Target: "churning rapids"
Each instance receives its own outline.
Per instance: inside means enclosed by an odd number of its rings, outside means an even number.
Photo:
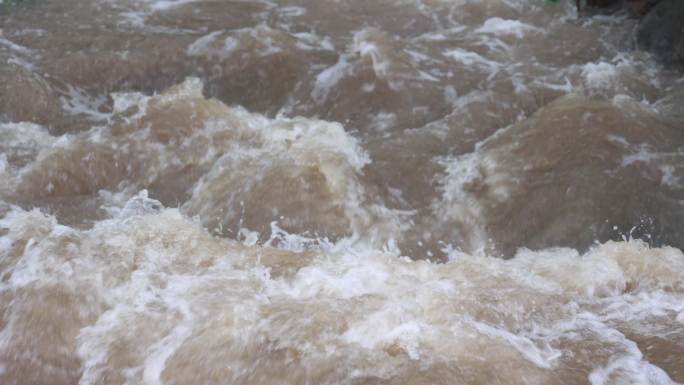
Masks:
[[[684,165],[684,74],[664,67],[634,44],[636,21],[621,13],[577,18],[573,3],[521,0],[36,0],[0,5],[0,385],[127,384],[131,385],[508,384],[675,384],[684,382]]]

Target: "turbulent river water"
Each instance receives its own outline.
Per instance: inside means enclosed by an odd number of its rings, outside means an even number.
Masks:
[[[684,73],[665,68],[634,44],[637,21],[622,13],[577,17],[573,2],[530,0],[29,0],[0,4],[0,383],[4,385],[167,384],[474,384],[675,384],[684,382],[684,153]]]

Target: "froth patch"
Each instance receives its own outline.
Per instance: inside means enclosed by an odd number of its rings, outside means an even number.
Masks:
[[[503,36],[513,36],[519,39],[523,38],[525,34],[533,32],[541,33],[543,30],[534,26],[527,24],[518,20],[503,19],[498,17],[486,19],[483,25],[475,30],[476,33],[489,34]]]
[[[245,245],[215,238],[175,209],[133,211],[130,215],[100,222],[88,231],[60,227],[52,217],[13,208],[0,221],[0,246],[0,266],[5,279],[0,287],[0,307],[9,323],[2,324],[5,366],[0,378],[9,383],[29,374],[38,381],[56,375],[63,381],[97,382],[104,378],[145,383],[172,383],[191,379],[205,384],[217,373],[232,383],[256,384],[278,379],[339,383],[363,376],[388,378],[413,376],[423,370],[453,373],[431,382],[493,380],[502,374],[562,383],[582,377],[596,381],[618,374],[625,379],[638,378],[652,384],[670,380],[666,373],[644,359],[637,346],[619,331],[622,319],[659,325],[679,318],[683,276],[684,255],[677,249],[652,249],[639,242],[607,243],[583,255],[571,250],[527,251],[508,261],[489,257],[463,256],[445,264],[413,261],[375,250],[334,245],[309,254]],[[143,194],[126,204],[133,207],[146,199]],[[643,370],[659,374],[655,377],[642,377]],[[20,356],[38,357],[30,361],[15,359]],[[617,285],[632,280],[638,285]],[[648,328],[636,332],[648,336]]]

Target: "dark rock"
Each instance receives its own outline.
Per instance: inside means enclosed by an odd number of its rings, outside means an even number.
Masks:
[[[647,14],[658,2],[658,0],[626,0],[623,4],[624,7],[626,7],[631,16],[637,18],[641,18]]]
[[[680,0],[662,0],[657,3],[641,21],[637,33],[637,41],[640,47],[653,53],[665,64],[684,67],[684,1]]]

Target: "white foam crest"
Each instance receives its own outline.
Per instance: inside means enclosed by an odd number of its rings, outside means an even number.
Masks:
[[[647,385],[678,385],[663,370],[645,360],[636,343],[628,339],[619,331],[606,325],[594,316],[585,313],[580,315],[583,326],[588,327],[604,338],[615,341],[624,351],[617,354],[611,359],[607,365],[596,368],[589,374],[589,380],[592,385],[603,385],[617,383],[635,383]]]
[[[586,89],[612,96],[614,100],[627,99],[625,94],[642,99],[642,107],[650,107],[647,95],[652,94],[654,89],[662,88],[661,82],[657,75],[647,66],[631,54],[625,53],[619,53],[612,60],[586,63],[580,67],[584,85]]]
[[[440,185],[441,198],[432,203],[433,212],[448,220],[460,220],[468,223],[468,234],[465,239],[470,251],[477,254],[485,252],[489,248],[490,240],[484,227],[480,220],[483,216],[481,202],[468,190],[472,187],[485,183],[485,174],[487,179],[488,193],[497,200],[504,200],[510,195],[506,183],[498,183],[502,176],[493,171],[496,161],[484,155],[479,151],[454,157],[445,157],[438,159],[445,168],[445,175],[438,181]]]
[[[304,32],[298,32],[291,35],[297,38],[296,48],[303,50],[322,50],[335,51],[334,45],[329,37],[325,36],[320,36],[314,33]]]
[[[653,318],[669,319],[673,318],[679,322],[684,323],[680,316],[684,310],[684,300],[680,295],[662,290],[657,290],[645,292],[627,293],[623,295],[605,298],[601,302],[604,308],[599,314],[602,319],[607,322],[626,323],[630,323],[631,328],[638,331],[642,331],[646,334],[655,335],[662,338],[667,338],[669,331],[658,330],[657,327],[649,327]]]
[[[202,1],[200,0],[139,0],[148,6],[151,10],[156,11],[164,11],[195,2]]]
[[[623,138],[614,136],[609,138],[626,149],[621,162],[621,167],[629,167],[637,164],[654,165],[661,172],[660,183],[663,185],[676,188],[681,185],[681,169],[679,165],[678,159],[684,157],[684,148],[678,149],[674,151],[659,151],[646,143],[634,144],[628,142]]]
[[[124,266],[133,262],[138,266],[129,277],[116,281],[116,286],[104,290],[103,294],[112,307],[99,318],[95,324],[82,329],[79,338],[79,353],[84,361],[84,372],[81,382],[85,384],[97,383],[107,370],[107,356],[113,353],[109,351],[122,339],[143,344],[144,349],[136,359],[137,366],[125,368],[127,383],[160,384],[162,375],[169,360],[196,331],[197,318],[205,318],[211,314],[208,309],[202,307],[202,297],[195,297],[196,292],[202,294],[211,286],[225,280],[225,283],[243,281],[247,283],[254,277],[264,277],[233,270],[230,262],[214,274],[210,271],[186,274],[184,266],[192,266],[215,252],[221,253],[229,251],[217,249],[213,251],[197,249],[203,242],[212,242],[210,237],[203,235],[196,225],[184,226],[185,219],[175,210],[168,209],[156,214],[143,214],[134,221],[117,219],[101,222],[89,233],[94,241],[102,233],[115,232],[105,241],[114,250],[142,247],[142,255],[127,255],[136,259],[120,261]],[[140,240],[164,234],[174,234],[186,239],[193,255],[186,255],[184,251],[166,247],[154,241],[146,245]],[[150,328],[148,336],[138,335],[134,327],[132,331],[125,320],[138,319],[140,324]],[[241,301],[236,295],[233,301],[223,302],[229,306],[235,306]],[[139,198],[133,198],[128,206],[137,202]],[[115,264],[106,268],[118,270]],[[99,260],[107,266],[110,262]],[[233,288],[240,290],[240,285]]]
[[[601,62],[597,63],[587,63],[582,68],[582,75],[587,83],[590,87],[603,88],[610,87],[619,75],[619,70],[617,65],[605,62]]]
[[[679,385],[674,381],[660,368],[642,360],[638,360],[631,356],[627,356],[612,361],[605,367],[595,370],[590,374],[589,379],[592,385],[602,385],[616,383],[635,383],[647,385]]]
[[[548,251],[533,252],[528,250],[520,250],[509,263],[521,269],[532,272],[535,276],[534,282],[554,282],[564,292],[576,292],[591,297],[606,297],[623,295],[628,285],[642,284],[653,288],[668,287],[683,291],[684,285],[678,281],[684,278],[684,255],[677,249],[665,247],[656,249],[649,248],[647,244],[638,240],[626,242],[609,242],[592,249],[581,257],[573,249],[552,249]]]
[[[368,316],[364,322],[356,325],[349,329],[341,336],[341,340],[348,344],[355,344],[369,350],[381,348],[397,344],[406,351],[410,359],[415,360],[421,359],[420,346],[420,342],[431,330],[430,325],[415,321],[408,321],[402,322],[401,319],[406,317],[401,314],[400,308],[386,308]],[[377,330],[383,330],[383,333],[378,333]]]
[[[142,190],[135,196],[129,199],[123,207],[117,214],[117,217],[124,219],[149,214],[157,213],[164,207],[159,201],[149,198],[148,190]]]
[[[596,365],[588,374],[588,379],[592,385],[632,383],[655,385],[667,384],[672,385],[678,385],[663,370],[647,361],[635,342],[630,340],[609,321],[598,315],[578,309],[575,303],[575,308],[570,317],[554,323],[547,327],[537,327],[535,333],[544,341],[556,341],[561,338],[572,340],[580,340],[586,338],[600,342],[605,348],[611,350],[612,356],[602,359],[608,362],[604,365],[598,362],[592,363]],[[571,357],[560,356],[559,359],[567,359]]]
[[[479,322],[473,322],[476,329],[480,332],[486,335],[502,339],[511,345],[528,359],[536,365],[542,368],[553,368],[557,359],[562,355],[561,351],[550,347],[547,342],[544,347],[539,347],[530,339],[524,336],[514,334],[506,330]]]
[[[24,150],[34,152],[39,149],[48,146],[55,141],[55,137],[49,134],[48,130],[40,125],[28,122],[21,122],[17,123],[0,123],[0,148],[3,152],[10,151],[19,151]]]
[[[157,96],[154,96],[155,101],[161,102],[163,104],[169,104],[182,99],[204,99],[203,92],[204,85],[201,79],[194,77],[188,77],[183,82],[172,87],[165,92]]]
[[[351,67],[347,57],[342,54],[339,58],[337,63],[332,66],[327,68],[319,73],[316,77],[316,80],[311,94],[314,99],[321,103],[325,101],[327,95],[349,71]]]
[[[279,227],[277,221],[270,223],[271,236],[264,244],[264,246],[272,247],[277,247],[282,249],[300,252],[307,250],[313,250],[322,251],[331,250],[334,244],[326,238],[315,237],[311,237],[300,234],[293,234]],[[245,229],[241,229],[245,236],[245,241],[250,245],[255,245],[259,234]],[[335,244],[339,244],[343,241],[338,240]]]
[[[129,93],[112,93],[111,97],[113,101],[113,113],[118,114],[126,112],[129,109],[133,107],[138,107],[138,112],[131,118],[133,119],[141,117],[145,114],[147,103],[150,98],[142,93],[135,93],[131,92]]]
[[[4,175],[5,174],[6,174],[9,168],[8,160],[7,159],[7,155],[3,153],[0,153],[0,174]],[[4,177],[7,178],[7,176]]]
[[[192,290],[193,283],[193,279],[183,279],[186,277],[173,277],[175,278],[166,283],[167,289],[170,293],[166,302],[171,305],[173,309],[179,312],[183,318],[172,330],[170,333],[152,345],[148,350],[144,364],[143,378],[145,385],[162,385],[161,375],[166,366],[166,362],[177,350],[193,332],[194,322],[194,316],[189,303],[183,299],[183,294],[189,290]]]
[[[287,6],[283,7],[279,7],[277,10],[278,14],[282,15],[286,17],[298,17],[306,14],[307,13],[307,9],[303,7],[297,6]]]
[[[89,119],[95,121],[108,119],[112,114],[99,111],[108,99],[103,95],[96,97],[90,96],[84,91],[71,85],[68,85],[67,96],[61,96],[60,99],[62,107],[65,111],[75,115],[81,115],[85,116]]]
[[[317,156],[320,163],[323,157],[337,153],[341,154],[344,158],[356,171],[360,171],[370,160],[367,154],[359,145],[355,138],[346,133],[342,125],[334,122],[314,121],[304,118],[296,118],[292,119],[280,118],[264,133],[263,138],[265,142],[274,147],[288,146],[287,150],[302,163],[308,163],[311,156]],[[313,148],[317,149],[316,153],[309,150]]]
[[[477,53],[459,48],[455,48],[443,52],[442,54],[463,64],[466,66],[472,66],[484,69],[488,71],[490,80],[500,69],[500,64],[494,61],[485,58]]]
[[[0,46],[4,46],[13,51],[20,54],[29,55],[33,53],[31,49],[15,43],[8,39],[4,37],[3,29],[0,29]]]
[[[24,122],[18,123],[0,123],[0,173],[3,183],[0,183],[0,191],[11,194],[15,186],[18,181],[17,176],[21,174],[22,170],[29,168],[31,164],[39,155],[41,151],[48,148],[55,143],[57,139],[49,134],[47,130],[43,127],[32,123]]]
[[[342,81],[347,77],[359,76],[362,70],[372,70],[375,80],[361,85],[362,92],[374,92],[377,86],[376,82],[380,80],[387,84],[391,90],[397,91],[405,87],[405,82],[410,82],[421,88],[425,88],[425,82],[437,83],[449,74],[434,66],[443,62],[441,58],[434,58],[426,52],[421,52],[418,45],[404,45],[399,37],[376,28],[369,27],[354,32],[352,41],[344,53],[340,55],[337,62],[318,73],[311,94],[312,98],[319,104],[325,102],[330,92]],[[423,69],[419,68],[422,64],[429,66]]]
[[[371,58],[374,72],[381,78],[386,77],[390,66],[390,61],[383,53],[383,49],[374,41],[373,36],[374,31],[372,30],[364,29],[354,34],[352,46],[352,50],[363,56],[368,56]]]
[[[622,161],[622,166],[625,167],[638,162],[649,163],[655,160],[670,157],[679,157],[684,156],[684,151],[666,152],[661,152],[656,150],[647,144],[641,144],[637,145],[631,145],[632,152],[625,155]]]
[[[528,33],[532,32],[541,33],[543,30],[534,26],[522,22],[518,20],[503,19],[498,17],[494,17],[486,20],[483,25],[475,30],[476,33],[510,36],[514,36],[519,39],[521,39]]]
[[[198,39],[188,47],[187,52],[189,56],[198,56],[217,57],[223,59],[228,58],[238,47],[240,43],[235,37],[231,36],[226,37],[220,47],[216,48],[214,47],[216,39],[225,32],[219,30],[210,33]]]
[[[53,238],[73,234],[73,229],[58,224],[54,217],[48,216],[42,213],[37,209],[28,212],[15,208],[0,220],[0,226],[9,229],[8,239],[15,241],[20,238],[29,240],[25,245],[22,257],[13,264],[8,265],[8,270],[2,272],[10,277],[4,286],[15,289],[29,285],[36,282],[42,282],[48,279],[55,281],[68,277],[72,271],[70,266],[56,263],[59,257],[49,254],[50,248],[55,246],[51,242]]]
[[[251,28],[245,28],[226,31],[224,30],[214,31],[198,39],[187,48],[187,55],[192,56],[201,56],[225,60],[238,51],[247,50],[246,54],[262,57],[289,51],[293,49],[308,51],[317,50],[332,50],[333,46],[329,39],[322,38],[312,33],[296,33],[292,34],[261,24]]]
[[[153,0],[151,8],[154,10],[166,10],[177,7],[187,4],[199,1],[200,0]]]
[[[0,228],[10,229],[1,239],[31,239],[7,282],[13,289],[57,280],[77,285],[89,282],[97,287],[94,293],[109,305],[94,323],[80,330],[78,352],[85,366],[81,384],[93,384],[120,369],[130,383],[159,384],[170,365],[178,365],[177,355],[188,350],[202,330],[211,330],[222,350],[196,353],[219,354],[242,369],[233,352],[259,345],[263,338],[279,341],[277,347],[300,349],[301,359],[312,365],[326,363],[332,353],[339,364],[353,367],[373,357],[387,363],[376,367],[358,367],[375,374],[399,373],[408,361],[420,360],[426,367],[445,358],[467,369],[477,364],[472,355],[486,345],[500,357],[541,375],[562,360],[572,360],[573,343],[600,343],[610,362],[593,369],[590,379],[597,384],[616,375],[625,381],[649,384],[672,384],[666,374],[645,360],[636,346],[610,324],[630,320],[619,313],[630,310],[637,317],[647,317],[646,303],[667,303],[675,318],[684,310],[682,306],[684,254],[674,248],[652,249],[637,241],[604,244],[584,255],[568,250],[525,251],[508,261],[489,257],[463,256],[445,264],[413,261],[373,249],[350,248],[341,244],[314,252],[310,260],[295,261],[295,271],[288,277],[269,275],[261,264],[268,248],[243,246],[238,243],[214,239],[175,209],[167,209],[98,222],[92,230],[66,229],[44,214],[15,209],[0,219]],[[339,317],[347,326],[337,331],[311,317]],[[634,294],[611,288],[622,279],[638,281]],[[666,302],[658,293],[664,283],[672,290]],[[116,366],[115,355],[125,354],[125,368]],[[13,324],[11,334],[26,332],[20,324]],[[71,249],[60,246],[66,239],[75,240]],[[141,200],[141,196],[132,199],[130,206]],[[605,289],[583,289],[603,285]],[[619,301],[621,308],[610,305]]]

